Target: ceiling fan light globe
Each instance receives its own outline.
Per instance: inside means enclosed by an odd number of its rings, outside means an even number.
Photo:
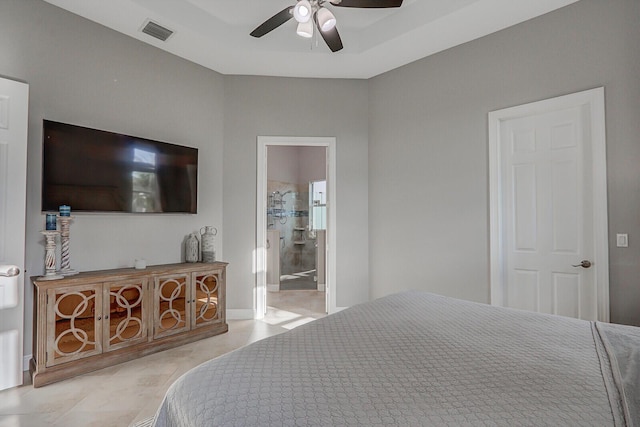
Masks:
[[[299,23],[296,31],[299,36],[306,38],[311,38],[313,35],[313,25],[311,21],[308,21],[304,23]]]
[[[321,30],[321,31],[325,32],[330,30],[334,28],[336,24],[336,19],[332,12],[323,7],[318,10],[317,14],[318,24]]]
[[[293,14],[295,19],[300,23],[305,23],[310,21],[312,8],[310,2],[307,0],[300,0],[296,5],[293,10]]]

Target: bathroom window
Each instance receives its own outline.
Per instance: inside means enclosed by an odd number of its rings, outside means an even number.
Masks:
[[[309,185],[309,227],[310,231],[321,230],[326,230],[326,180],[321,181],[311,181]]]

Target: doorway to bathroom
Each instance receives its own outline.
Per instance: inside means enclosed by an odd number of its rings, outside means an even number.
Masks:
[[[332,201],[335,193],[335,138],[319,137],[258,137],[257,245],[256,249],[257,261],[256,278],[256,317],[269,319],[291,316],[294,324],[319,318],[335,310],[335,250],[335,205]]]

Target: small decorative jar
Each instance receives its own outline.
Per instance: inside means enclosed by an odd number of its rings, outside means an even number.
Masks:
[[[217,234],[217,229],[212,226],[205,226],[200,229],[202,246],[202,262],[207,263],[212,263],[216,261],[214,238]],[[202,230],[206,230],[203,232]]]
[[[185,243],[185,261],[188,263],[193,263],[198,262],[199,258],[199,242],[196,233],[191,233],[187,239]]]

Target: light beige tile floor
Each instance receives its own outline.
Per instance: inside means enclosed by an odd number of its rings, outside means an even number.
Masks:
[[[0,392],[0,427],[78,426],[87,427],[124,427],[153,415],[158,407],[168,387],[182,374],[205,361],[269,336],[274,335],[324,316],[324,292],[310,291],[281,291],[268,294],[268,311],[264,320],[241,320],[229,321],[229,332],[179,347],[151,355],[46,386],[34,389],[28,379],[23,386]]]

